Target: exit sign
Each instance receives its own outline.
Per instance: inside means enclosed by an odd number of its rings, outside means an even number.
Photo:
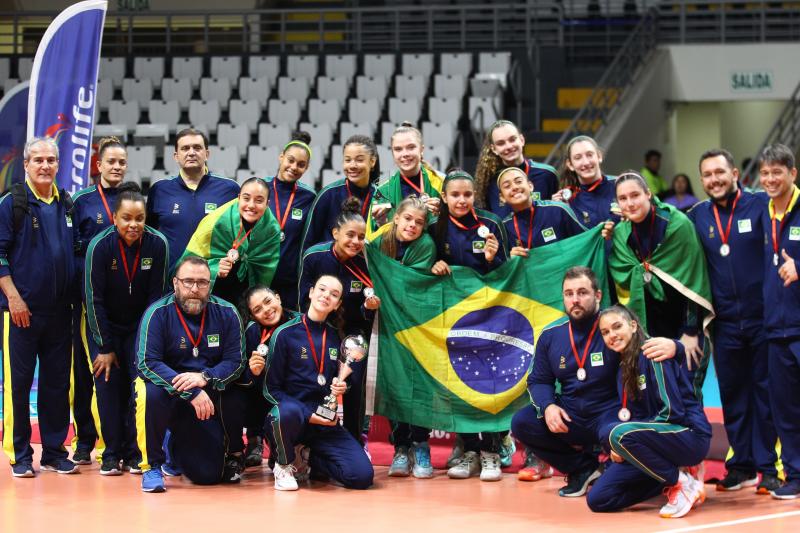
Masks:
[[[748,70],[746,71],[732,71],[730,77],[730,87],[733,92],[772,92],[774,87],[774,80],[772,70]]]

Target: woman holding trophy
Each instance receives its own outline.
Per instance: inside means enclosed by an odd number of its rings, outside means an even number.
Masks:
[[[309,467],[321,478],[331,478],[347,488],[366,489],[372,484],[374,471],[369,459],[361,446],[349,432],[339,425],[336,416],[336,398],[348,392],[344,380],[349,372],[349,364],[366,357],[366,346],[362,339],[346,338],[340,349],[339,331],[328,323],[329,317],[340,309],[344,291],[342,282],[334,276],[324,275],[316,280],[309,292],[309,306],[307,312],[289,321],[274,332],[269,340],[264,390],[264,396],[273,406],[267,418],[266,429],[275,445],[275,490],[298,490],[298,481],[308,479]],[[346,358],[338,366],[340,354]]]

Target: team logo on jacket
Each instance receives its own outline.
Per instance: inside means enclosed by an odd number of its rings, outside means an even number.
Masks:
[[[800,241],[800,227],[794,226],[790,226],[789,240],[794,241]]]
[[[739,233],[748,233],[752,231],[752,224],[750,219],[742,219],[738,221],[737,220],[738,229]]]
[[[300,358],[303,359],[308,359],[308,355],[307,348],[303,346],[302,348],[301,346]]]
[[[338,349],[336,348],[329,348],[329,359],[334,360],[336,360],[338,357]]]
[[[32,226],[34,229],[38,229],[39,227],[38,217],[32,216]]]
[[[112,258],[112,261],[110,269],[113,271],[118,269],[117,259],[116,258]]]
[[[302,218],[303,214],[302,209],[297,208],[293,208],[291,214],[292,219],[295,220],[302,220]]]
[[[175,203],[173,207],[172,214],[180,214],[180,204],[176,203]]]
[[[475,253],[483,253],[484,251],[485,245],[485,241],[481,240],[479,241],[473,241],[472,244],[472,252]]]
[[[643,375],[639,375],[638,380],[638,386],[640,390],[645,390],[646,388],[646,376],[642,374]]]
[[[218,334],[209,334],[211,335],[207,335],[207,346],[210,348],[219,347],[220,345],[220,335]]]
[[[217,203],[208,202],[206,204],[205,202],[204,210],[205,214],[207,214],[217,209]]]
[[[180,337],[179,349],[187,349],[188,347],[185,337]]]
[[[590,353],[590,365],[593,367],[599,366],[603,366],[604,364],[603,356],[602,352],[598,352],[594,353]]]
[[[141,270],[150,270],[152,266],[153,262],[153,258],[142,258],[141,265]]]
[[[73,226],[72,218],[70,215],[66,215],[65,218],[66,225],[68,228],[72,228]]]
[[[549,227],[542,230],[541,232],[544,242],[548,242],[552,241],[556,239],[556,234],[553,228]]]
[[[711,225],[709,227],[709,239],[714,239],[714,227],[715,226]]]
[[[102,225],[104,223],[104,219],[103,218],[102,213],[98,212],[96,218],[96,222],[98,225]]]
[[[541,193],[537,191],[538,192],[533,192],[533,194],[531,196],[534,201],[542,200],[541,199]]]
[[[353,280],[350,284],[350,288],[349,292],[352,293],[356,293],[361,292],[363,288],[363,284],[361,281],[357,281]]]
[[[565,369],[566,367],[566,361],[565,356],[562,355],[560,358],[559,365],[559,369]]]

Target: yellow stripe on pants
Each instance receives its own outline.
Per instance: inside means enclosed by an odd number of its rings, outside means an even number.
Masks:
[[[102,429],[97,402],[97,392],[94,383],[94,375],[92,371],[93,364],[91,359],[86,331],[87,327],[86,318],[86,311],[85,306],[82,306],[80,329],[83,348],[88,363],[88,367],[92,373],[92,387],[91,412],[92,416],[98,436],[98,440],[95,448],[97,451],[96,456],[96,460],[102,464],[102,455],[105,449],[105,444],[102,432]],[[75,425],[76,431],[73,440],[73,450],[77,446],[78,438],[77,425]]]
[[[143,472],[152,469],[148,462],[146,424],[146,384],[140,377],[136,377],[134,382],[135,386],[135,419],[137,440],[137,444],[141,453],[141,461],[139,466]]]
[[[16,456],[14,448],[14,410],[12,392],[11,363],[10,362],[11,356],[9,338],[10,340],[10,312],[4,310],[3,315],[3,403],[4,407],[3,412],[3,437],[2,442],[4,451],[9,458],[12,465],[16,463]]]

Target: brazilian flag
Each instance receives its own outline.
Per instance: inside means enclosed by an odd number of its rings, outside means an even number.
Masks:
[[[564,316],[561,289],[563,275],[570,266],[584,265],[594,269],[604,288],[606,271],[603,239],[599,227],[574,237],[532,250],[528,258],[514,257],[484,277],[467,267],[451,267],[453,275],[441,277],[411,269],[387,257],[374,247],[367,247],[370,274],[381,302],[378,329],[378,348],[370,350],[370,369],[377,368],[374,411],[391,419],[426,427],[459,432],[500,431],[509,429],[511,416],[527,403],[526,380],[538,337],[545,326]]]

